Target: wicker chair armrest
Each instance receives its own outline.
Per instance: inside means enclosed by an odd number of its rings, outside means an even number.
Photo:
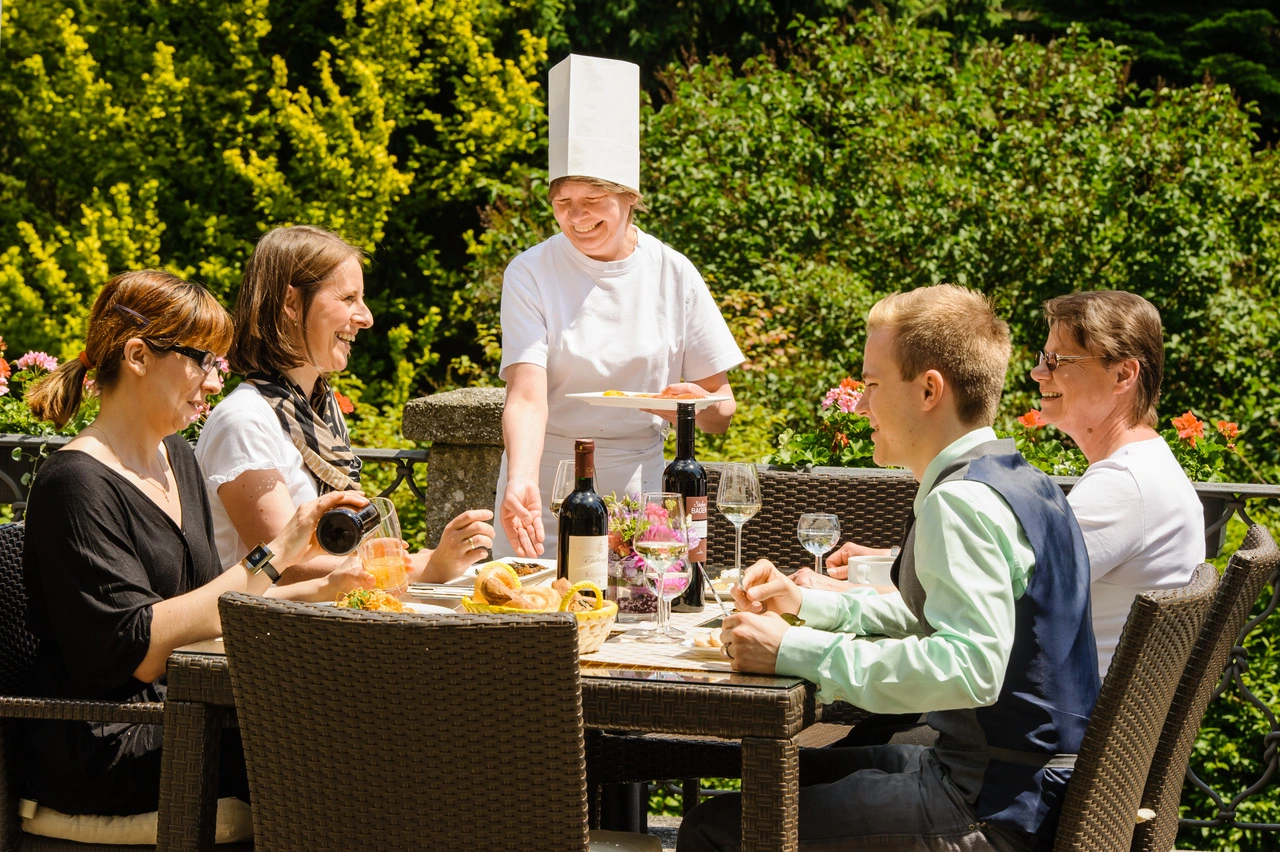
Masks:
[[[124,703],[65,699],[0,697],[0,718],[108,722],[152,724],[163,724],[164,704],[155,702],[137,703]]]

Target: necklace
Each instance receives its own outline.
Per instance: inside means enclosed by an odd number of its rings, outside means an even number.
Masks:
[[[153,477],[149,477],[138,470],[125,463],[114,448],[109,435],[99,426],[95,423],[85,428],[92,428],[100,434],[104,440],[108,449],[119,465],[133,474],[139,481],[152,487],[160,494],[166,506],[170,506],[171,501],[170,494],[170,486],[167,466],[164,475],[164,483],[162,484]]]

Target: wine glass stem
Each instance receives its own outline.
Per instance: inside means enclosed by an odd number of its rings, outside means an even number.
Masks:
[[[822,575],[823,573],[821,561],[821,554],[815,554],[815,574]]]
[[[663,636],[668,635],[668,628],[667,624],[669,603],[666,599],[664,592],[664,579],[660,573],[658,588],[658,633]]]
[[[735,564],[736,574],[739,583],[741,580],[741,541],[742,525],[735,523]]]

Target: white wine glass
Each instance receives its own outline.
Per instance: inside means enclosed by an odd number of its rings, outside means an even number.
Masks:
[[[559,512],[564,499],[576,489],[576,475],[574,459],[563,459],[558,462],[549,501],[551,513],[558,518]],[[593,489],[599,493],[596,484],[596,478],[593,472],[592,479]]]
[[[801,545],[815,557],[815,573],[821,575],[825,573],[821,563],[822,554],[835,548],[839,540],[840,530],[838,517],[834,514],[818,513],[806,513],[801,516],[797,528],[797,534]]]
[[[738,463],[726,463],[721,468],[720,477],[717,491],[717,509],[735,526],[735,565],[736,575],[741,579],[741,540],[742,526],[761,509],[761,488],[754,464]]]
[[[565,459],[558,462],[557,468],[549,500],[551,513],[558,517],[562,502],[576,487],[574,459]]]
[[[653,634],[641,637],[637,641],[657,643],[674,643],[680,640],[669,624],[670,602],[685,591],[692,579],[691,564],[687,558],[688,546],[688,525],[683,496],[674,492],[649,492],[642,495],[643,512],[650,523],[633,538],[632,545],[646,563],[644,578],[658,600],[658,627]]]

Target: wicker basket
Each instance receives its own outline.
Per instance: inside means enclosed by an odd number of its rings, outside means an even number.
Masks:
[[[591,583],[574,585],[575,591],[584,586],[595,591],[596,609],[588,611],[579,611],[574,613],[578,624],[579,654],[591,653],[599,649],[608,637],[618,611],[617,604],[612,601],[605,600],[600,590]],[[538,611],[505,606],[494,605],[473,601],[471,597],[463,597],[462,602],[463,608],[470,613],[527,614]],[[565,596],[565,606],[572,597],[572,593]]]

